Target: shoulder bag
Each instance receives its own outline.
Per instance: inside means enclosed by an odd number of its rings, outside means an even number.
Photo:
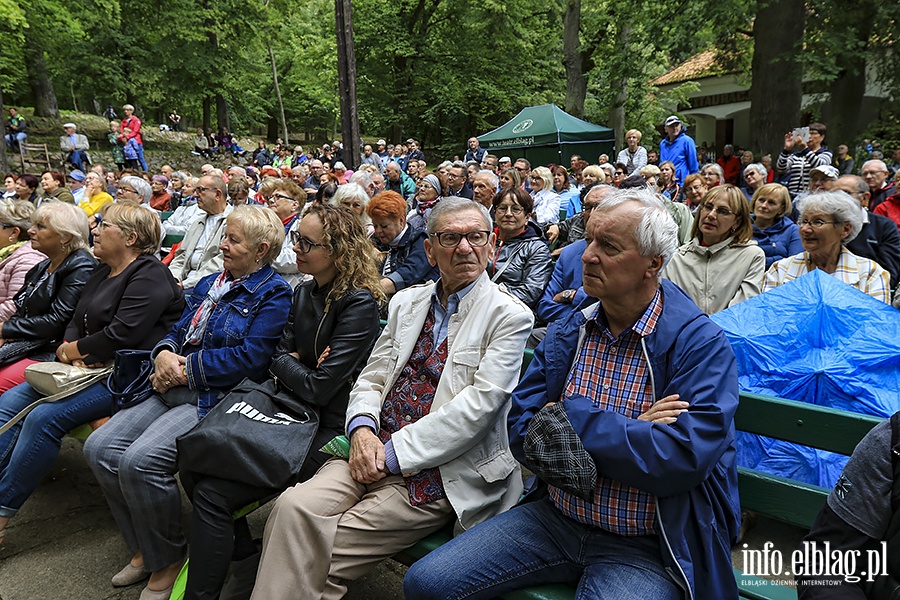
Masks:
[[[247,378],[233,389],[190,431],[177,439],[179,470],[207,475],[260,487],[282,489],[292,482],[305,462],[319,425],[318,410],[304,403],[272,378],[259,384]]]

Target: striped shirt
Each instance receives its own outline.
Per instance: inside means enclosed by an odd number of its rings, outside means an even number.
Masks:
[[[604,313],[600,305],[585,325],[585,337],[563,393],[563,400],[577,394],[592,399],[595,407],[616,412],[633,419],[647,411],[655,401],[648,371],[649,366],[643,356],[641,339],[654,331],[663,307],[662,291],[659,287],[649,306],[631,328],[625,330],[616,339],[612,336]],[[593,501],[587,502],[558,488],[550,486],[550,496],[555,505],[566,515],[580,522],[624,536],[655,534],[655,496],[617,481],[599,475],[595,488]]]
[[[858,256],[849,251],[846,247],[842,246],[836,269],[832,275],[838,279],[875,298],[889,304],[890,300],[890,273],[870,259]],[[765,292],[808,273],[811,265],[808,252],[805,252],[774,262],[765,274],[762,292]]]

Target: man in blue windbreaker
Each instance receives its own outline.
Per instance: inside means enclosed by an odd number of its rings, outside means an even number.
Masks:
[[[511,449],[516,458],[549,484],[547,496],[520,505],[469,530],[414,564],[404,581],[407,600],[493,598],[520,588],[553,583],[578,584],[578,597],[621,600],[626,598],[683,599],[737,598],[738,592],[732,571],[730,549],[739,532],[739,509],[733,416],[739,404],[736,359],[724,333],[676,286],[658,276],[677,246],[677,227],[662,202],[648,190],[626,189],[605,197],[593,210],[586,233],[583,285],[587,294],[600,302],[586,303],[566,319],[553,323],[514,393],[509,417]]]
[[[665,120],[666,137],[660,141],[660,164],[666,161],[671,161],[675,164],[676,178],[680,186],[686,177],[691,174],[698,172],[699,168],[695,141],[684,131],[684,127],[679,117],[672,115]]]

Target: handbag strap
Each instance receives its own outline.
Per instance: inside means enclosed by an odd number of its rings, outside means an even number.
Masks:
[[[19,421],[26,417],[28,413],[38,406],[42,404],[55,402],[75,394],[100,381],[107,376],[108,371],[104,369],[103,371],[98,373],[75,386],[69,389],[59,393],[37,399],[17,413],[6,423],[0,427],[0,435],[6,432]]]
[[[126,397],[142,392],[146,392],[148,398],[153,389],[148,386],[146,390],[140,390],[148,383],[148,379],[153,369],[152,361],[146,361],[143,365],[137,377],[128,383],[124,390],[118,391],[115,388],[115,371],[109,373],[106,383],[106,387],[113,397],[113,399],[117,402]]]

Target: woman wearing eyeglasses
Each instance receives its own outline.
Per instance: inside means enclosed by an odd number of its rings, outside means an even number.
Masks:
[[[290,234],[299,224],[299,216],[307,200],[306,192],[298,185],[289,179],[274,181],[267,197],[267,205],[282,222],[284,229],[284,240],[279,253],[273,264],[273,268],[294,288],[306,278],[298,269],[293,248],[294,244]]]
[[[499,192],[493,199],[497,238],[497,245],[492,259],[488,266],[488,273],[494,282],[504,284],[509,292],[531,308],[534,309],[552,273],[551,254],[538,226],[528,218],[534,208],[531,197],[521,187],[508,190]]]
[[[378,304],[387,300],[379,282],[376,253],[357,217],[346,209],[325,204],[311,205],[293,233],[295,255],[299,271],[311,277],[295,289],[287,323],[269,368],[270,375],[306,405],[318,408],[320,425],[303,468],[279,489],[267,489],[199,474],[192,471],[190,463],[181,465],[182,480],[192,500],[193,512],[190,543],[191,557],[185,600],[217,599],[231,561],[247,558],[247,552],[256,553],[246,519],[233,520],[233,513],[249,503],[276,495],[288,487],[312,477],[328,456],[316,450],[335,437],[344,433],[344,421],[351,388],[366,362],[380,330]]]
[[[713,314],[759,294],[765,268],[765,254],[752,237],[752,225],[748,206],[743,194],[737,187],[727,184],[709,190],[695,215],[690,241],[679,248],[663,271],[662,276],[677,284],[707,314]]]
[[[815,269],[820,269],[867,294],[886,303],[890,303],[890,273],[872,260],[855,255],[846,248],[846,244],[854,239],[862,228],[862,216],[858,201],[841,191],[812,193],[804,198],[800,207],[799,231],[803,252],[774,262],[765,275],[763,292],[799,277]]]
[[[149,578],[142,600],[165,600],[169,594],[186,556],[187,546],[181,526],[181,498],[175,475],[177,468],[176,438],[192,429],[215,405],[222,395],[245,378],[263,379],[290,310],[291,287],[270,267],[281,248],[285,229],[272,211],[249,206],[238,206],[225,219],[224,236],[219,246],[223,259],[223,270],[198,280],[179,320],[153,349],[154,373],[150,378],[155,394],[138,405],[120,411],[89,437],[84,449],[86,459],[96,476],[133,558],[112,579],[113,586],[127,586]]]

